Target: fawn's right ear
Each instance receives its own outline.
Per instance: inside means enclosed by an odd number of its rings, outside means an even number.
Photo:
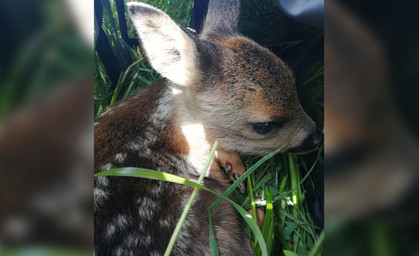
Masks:
[[[197,48],[195,42],[183,31],[181,27],[177,24],[166,14],[160,10],[144,3],[130,2],[127,5],[131,19],[139,36],[149,61],[153,68],[163,76],[167,78],[176,84],[186,86],[191,84],[198,80],[200,76],[200,72],[198,68],[197,57]]]
[[[240,12],[240,0],[211,0],[208,5],[208,9],[203,28],[200,37],[205,39],[212,38],[227,36],[238,34],[238,24]]]

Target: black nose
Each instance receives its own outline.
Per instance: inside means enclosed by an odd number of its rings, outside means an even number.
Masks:
[[[288,152],[293,153],[306,153],[311,151],[314,150],[320,146],[323,140],[323,134],[319,131],[317,131],[312,133],[302,142],[303,143],[299,146],[295,147],[288,150]]]
[[[306,143],[308,148],[309,147],[315,148],[319,147],[322,142],[323,138],[322,133],[321,133],[317,131],[316,132],[311,134],[306,140],[304,143]]]

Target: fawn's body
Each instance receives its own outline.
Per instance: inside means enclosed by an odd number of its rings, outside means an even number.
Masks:
[[[128,255],[132,252],[136,255],[162,255],[175,226],[192,191],[190,187],[170,183],[136,178],[108,177],[98,177],[95,186],[95,205],[100,211],[96,209],[95,226],[96,254],[101,255]],[[202,169],[198,169],[202,159],[191,159],[186,138],[173,122],[177,114],[172,105],[174,101],[170,98],[171,90],[162,81],[140,95],[139,98],[134,98],[115,110],[112,115],[102,117],[94,133],[100,134],[97,139],[101,142],[96,149],[104,153],[95,158],[95,170],[104,170],[117,167],[130,166],[138,166],[155,170],[168,172],[192,180],[196,179]],[[216,199],[212,194],[200,191],[183,227],[172,255],[208,255],[208,221],[207,208]],[[244,232],[240,227],[238,216],[229,204],[223,203],[214,213],[215,232],[222,237],[220,247],[222,255],[234,250],[237,255],[245,255],[250,252],[240,246],[245,244]],[[228,186],[228,181],[214,164],[202,185],[222,193]],[[147,98],[156,103],[152,106],[148,105],[141,98]],[[124,132],[129,126],[131,133]],[[104,209],[103,204],[112,205]],[[142,134],[148,135],[145,139]],[[105,126],[99,124],[109,124]]]
[[[243,166],[234,152],[263,155],[281,147],[283,151],[303,151],[317,146],[319,141],[313,121],[307,116],[299,104],[291,71],[279,58],[254,42],[238,34],[237,23],[239,8],[238,1],[216,1],[211,1],[203,32],[199,35],[181,28],[162,12],[150,6],[136,3],[128,6],[129,11],[151,65],[166,78],[161,80],[139,95],[115,107],[100,117],[95,127],[95,173],[118,167],[139,167],[168,172],[195,181],[201,173],[214,141],[219,141],[219,153],[202,184],[217,192],[222,192],[229,186],[229,180],[219,168],[230,161],[239,174]],[[95,249],[97,255],[162,255],[184,207],[193,189],[181,185],[145,179],[116,177],[97,177],[95,181]],[[200,190],[172,251],[172,255],[211,255],[208,234],[208,208],[216,198],[211,194]],[[213,224],[220,255],[252,255],[250,245],[236,212],[228,203],[224,202],[213,213]]]

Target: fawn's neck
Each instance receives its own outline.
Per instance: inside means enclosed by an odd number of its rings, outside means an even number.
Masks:
[[[179,88],[167,81],[165,86],[162,90],[160,97],[155,104],[155,108],[150,113],[148,119],[151,125],[152,129],[158,129],[160,136],[159,140],[169,142],[170,146],[162,143],[163,147],[169,146],[175,153],[181,153],[188,164],[193,167],[187,171],[195,175],[200,175],[208,158],[213,143],[209,141],[206,135],[203,123],[199,121],[195,114],[196,110],[193,101],[185,88]],[[150,129],[146,128],[144,135],[146,140],[151,134],[147,132]]]

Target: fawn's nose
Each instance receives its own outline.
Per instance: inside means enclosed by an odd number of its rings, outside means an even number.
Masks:
[[[321,132],[317,131],[313,133],[307,138],[307,140],[303,143],[306,143],[308,148],[309,147],[315,148],[319,147],[323,140],[323,137]]]
[[[310,134],[299,146],[292,148],[288,149],[288,152],[293,153],[301,153],[299,154],[307,153],[316,149],[320,146],[323,140],[323,135],[320,131],[316,130],[316,131]]]

